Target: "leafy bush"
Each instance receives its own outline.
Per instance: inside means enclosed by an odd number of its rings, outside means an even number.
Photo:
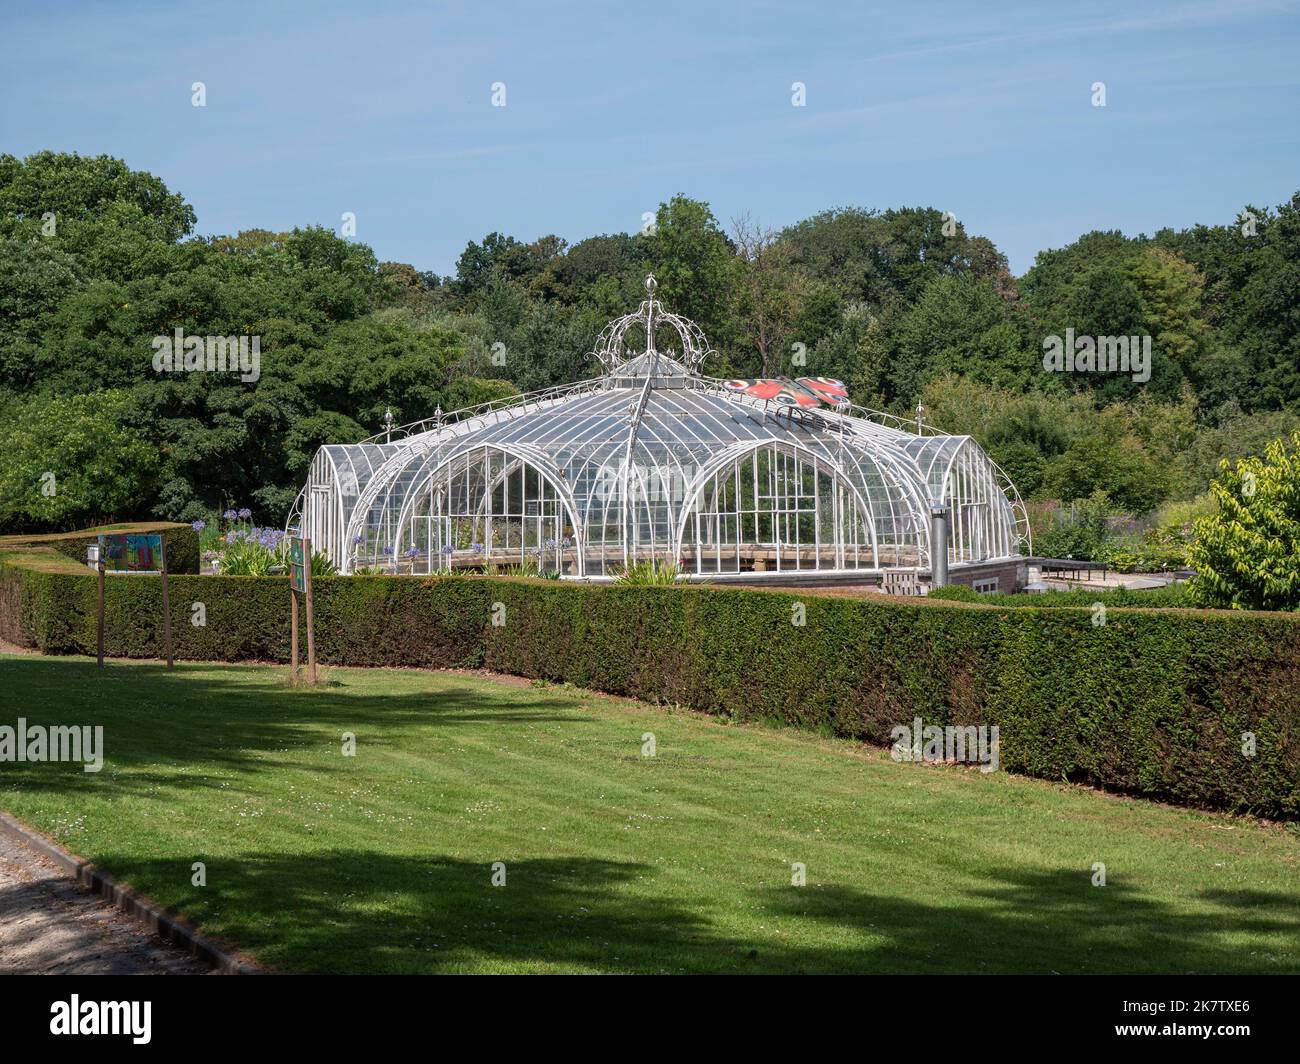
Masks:
[[[1164,572],[1187,568],[1192,524],[1181,516],[1192,509],[1192,504],[1183,504],[1183,510],[1171,510],[1169,518],[1144,532],[1122,530],[1125,524],[1136,523],[1129,515],[1113,512],[1105,496],[1099,495],[1088,499],[1077,500],[1068,511],[1058,505],[1041,505],[1034,510],[1034,546],[1036,554],[1043,557],[1076,559],[1102,562],[1119,572]]]
[[[1213,512],[1215,505],[1209,492],[1195,499],[1165,504],[1155,514],[1155,524],[1135,540],[1117,539],[1102,546],[1098,557],[1119,572],[1161,572],[1187,569],[1190,565],[1190,552],[1196,520]]]
[[[268,576],[287,571],[289,539],[278,529],[253,527],[232,527],[221,537],[219,545],[225,549],[219,551],[220,574],[228,576]],[[337,575],[337,567],[324,552],[313,551],[311,561],[312,578],[327,577]]]
[[[338,575],[338,568],[325,553],[313,550],[311,562],[311,570],[313,579]]]
[[[1218,504],[1217,512],[1197,520],[1190,555],[1198,574],[1193,595],[1200,604],[1249,609],[1300,610],[1300,431],[1292,436],[1290,449],[1282,438],[1268,445],[1264,457],[1247,457],[1231,465],[1225,461],[1211,489]]]
[[[677,582],[679,575],[679,568],[675,562],[668,560],[647,559],[635,562],[619,573],[616,579],[617,584],[628,586],[654,586],[671,585]]]
[[[254,540],[242,540],[228,544],[220,560],[220,573],[229,576],[269,576],[272,566],[281,564],[281,558],[264,545]]]
[[[1113,543],[1104,544],[1098,552],[1096,560],[1104,562],[1119,573],[1151,573],[1184,570],[1189,566],[1188,555],[1190,547],[1190,533],[1177,529],[1156,528],[1148,531],[1136,542]]]
[[[1108,537],[1107,520],[1111,511],[1104,496],[1097,498],[1077,500],[1068,512],[1063,508],[1052,508],[1041,512],[1035,524],[1033,536],[1035,554],[1041,557],[1095,560],[1102,551]]]
[[[1062,525],[1050,529],[1046,532],[1035,537],[1034,544],[1035,554],[1042,557],[1053,558],[1067,558],[1092,561],[1101,550],[1103,536],[1096,529],[1083,525]]]
[[[1207,491],[1191,499],[1174,501],[1163,504],[1155,513],[1155,525],[1160,528],[1185,529],[1190,534],[1196,520],[1211,514],[1218,508],[1212,492]]]
[[[279,529],[253,527],[231,527],[221,538],[223,549],[220,554],[220,570],[225,576],[263,576],[270,575],[272,568],[286,564],[287,541]]]
[[[887,747],[891,728],[919,716],[927,725],[999,725],[1003,768],[1051,780],[1080,780],[1134,794],[1273,816],[1300,818],[1300,617],[1223,611],[1111,609],[1104,625],[1095,625],[1090,609],[1053,608],[1050,596],[1023,596],[1024,606],[991,596],[986,605],[701,587],[603,586],[483,577],[375,578],[322,578],[316,586],[317,648],[321,662],[349,665],[480,667],[729,715],[739,720],[775,720]],[[207,660],[288,659],[287,579],[182,576],[173,579],[172,623],[177,657]],[[0,564],[0,634],[51,653],[88,653],[95,647],[94,578]],[[155,657],[161,644],[159,581],[145,577],[108,581],[106,643],[110,656]],[[193,601],[207,604],[207,625],[185,623]],[[1255,735],[1256,756],[1242,755],[1242,732]],[[805,626],[789,623],[794,604],[805,606]],[[494,602],[505,605],[507,624],[493,625]],[[1082,606],[1121,594],[1084,592]],[[1148,593],[1131,593],[1134,605],[1150,605]]]

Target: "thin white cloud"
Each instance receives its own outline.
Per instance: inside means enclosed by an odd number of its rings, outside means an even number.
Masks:
[[[1041,29],[885,52],[862,57],[867,61],[889,61],[1035,41],[1064,40],[1093,35],[1118,34],[1227,20],[1238,21],[1264,13],[1281,13],[1297,9],[1297,0],[1265,0],[1253,3],[1246,0],[1231,0],[1227,3],[1207,3],[1135,17],[1116,18],[1089,24]]]

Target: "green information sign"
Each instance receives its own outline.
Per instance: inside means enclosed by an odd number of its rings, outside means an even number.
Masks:
[[[98,535],[99,553],[106,573],[160,573],[164,565],[163,536],[159,533],[139,534],[134,532]]]
[[[294,537],[290,542],[289,554],[291,586],[294,591],[305,594],[307,589],[307,567],[310,563],[304,548],[304,540]]]

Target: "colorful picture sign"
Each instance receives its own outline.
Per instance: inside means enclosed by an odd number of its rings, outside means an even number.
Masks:
[[[164,564],[163,536],[159,533],[112,533],[98,535],[99,553],[106,573],[160,573]]]
[[[304,548],[304,540],[299,538],[292,538],[290,542],[289,553],[291,586],[295,592],[305,593],[307,586],[307,567],[310,563]]]

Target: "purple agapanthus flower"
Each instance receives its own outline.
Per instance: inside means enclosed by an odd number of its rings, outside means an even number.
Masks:
[[[411,559],[419,558],[420,550],[416,547],[412,547],[405,552],[405,556]]]
[[[545,542],[545,546],[546,550],[550,551],[556,549],[557,545],[557,541],[553,538],[548,538]]]
[[[247,519],[251,517],[251,510],[247,508],[242,508],[238,510],[237,515],[239,519]]]
[[[442,551],[443,554],[449,556],[454,553],[454,548],[451,544],[447,544],[443,546]]]
[[[194,531],[201,532],[205,529],[206,523],[202,520],[194,520],[191,526]]]
[[[364,534],[359,534],[354,537],[352,541],[354,545],[360,545],[364,544],[365,540]]]
[[[475,542],[470,545],[471,551],[475,553],[481,553],[484,548],[482,543]]]
[[[227,520],[235,520],[238,516],[236,511],[233,509],[228,509],[223,514],[223,518]]]
[[[382,548],[382,554],[391,556],[393,553],[393,548],[390,546],[386,546]]]

